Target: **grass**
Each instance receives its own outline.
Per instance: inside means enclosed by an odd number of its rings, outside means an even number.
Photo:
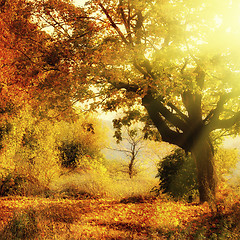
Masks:
[[[75,199],[57,199],[35,198],[17,197],[11,198],[0,198],[0,235],[2,240],[15,239],[110,239],[237,239],[240,234],[239,218],[240,209],[238,204],[233,205],[227,209],[221,209],[220,212],[211,210],[207,204],[203,205],[190,204],[161,199],[149,198],[136,198],[135,201],[122,201],[106,198],[73,200]]]

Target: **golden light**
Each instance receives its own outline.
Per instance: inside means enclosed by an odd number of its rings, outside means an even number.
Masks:
[[[226,8],[222,9],[222,14],[215,17],[216,24],[223,28],[227,32],[239,32],[240,26],[240,2],[239,0],[237,1],[230,1],[229,6]]]

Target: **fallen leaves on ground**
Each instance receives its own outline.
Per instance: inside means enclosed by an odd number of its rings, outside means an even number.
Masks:
[[[73,239],[143,239],[147,238],[154,239],[164,239],[164,233],[178,229],[183,229],[191,222],[200,221],[203,216],[211,215],[211,210],[208,205],[192,205],[184,203],[168,201],[164,201],[160,199],[156,199],[148,202],[136,203],[130,203],[126,204],[112,199],[88,199],[82,200],[60,199],[32,198],[0,198],[0,226],[2,230],[8,223],[12,217],[14,212],[19,212],[29,208],[35,209],[43,239],[52,239],[58,237],[57,234],[61,234],[62,239],[68,239],[68,235]]]

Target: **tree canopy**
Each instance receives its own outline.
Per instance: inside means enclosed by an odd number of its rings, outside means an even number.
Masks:
[[[1,114],[9,115],[15,112],[24,105],[28,104],[41,115],[47,117],[50,111],[54,109],[55,113],[50,116],[65,116],[72,113],[72,104],[78,88],[78,82],[73,81],[73,74],[70,69],[74,66],[74,62],[76,55],[80,62],[82,57],[82,51],[78,51],[73,54],[73,42],[77,40],[73,36],[71,40],[64,26],[77,17],[77,13],[73,11],[76,9],[69,4],[59,1],[37,1],[15,0],[13,1],[2,1],[0,8],[0,23],[1,27],[0,46],[0,57],[1,73],[0,77],[1,85]],[[78,24],[79,32],[87,23],[83,22],[82,24]],[[63,11],[68,10],[68,14]]]
[[[229,22],[227,17],[235,6],[229,3],[224,6],[213,1],[184,1],[184,3],[176,1],[117,1],[96,1],[95,7],[99,7],[102,12],[102,17],[101,25],[103,33],[98,39],[96,52],[99,56],[98,64],[92,66],[95,73],[91,80],[111,92],[111,97],[104,101],[106,110],[112,110],[133,102],[142,103],[146,108],[152,120],[159,130],[164,140],[180,146],[188,151],[192,145],[188,140],[191,135],[188,121],[196,123],[197,115],[201,114],[201,119],[204,124],[204,131],[209,132],[217,129],[228,128],[238,122],[238,94],[239,60],[237,56],[238,48],[237,37],[239,33],[233,22]],[[150,101],[155,102],[157,106],[157,111],[162,117],[162,122],[151,114],[151,110],[146,107]],[[230,11],[222,11],[226,8]],[[97,77],[95,72],[100,73]]]

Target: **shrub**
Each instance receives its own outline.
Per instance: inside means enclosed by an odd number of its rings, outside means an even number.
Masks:
[[[197,193],[196,167],[194,162],[191,157],[185,154],[185,152],[178,148],[175,152],[164,158],[159,164],[157,177],[160,181],[159,185],[160,186],[153,190],[157,193],[161,192],[170,194],[173,198],[178,199],[187,199],[191,200],[193,196]]]
[[[216,172],[219,180],[224,181],[228,178],[232,176],[233,176],[233,171],[236,167],[236,163],[237,164],[239,160],[238,155],[238,150],[236,149],[230,149],[222,148],[218,148],[215,155],[215,158]]]
[[[80,147],[79,144],[72,142],[73,143],[62,142],[61,146],[58,147],[58,148],[60,152],[59,156],[60,158],[62,167],[69,168],[75,168],[77,167],[79,151],[80,151]]]
[[[74,184],[69,184],[64,186],[60,192],[60,197],[64,198],[68,198],[81,199],[95,198],[95,196],[87,191],[85,190],[83,190],[78,186]]]
[[[80,171],[75,170],[75,171],[68,172],[64,174],[57,179],[51,183],[50,187],[57,193],[58,193],[60,197],[69,198],[67,197],[74,198],[96,198],[108,195],[109,191],[109,187],[111,184],[110,179],[106,171],[103,167],[98,169],[86,171]]]
[[[23,211],[24,212],[14,214],[13,218],[10,220],[8,224],[4,229],[2,233],[2,238],[0,238],[4,240],[17,239],[22,240],[29,239],[33,239],[37,236],[39,231],[38,227],[38,223],[35,210],[31,209],[30,209]]]
[[[30,176],[23,175],[16,173],[10,173],[4,176],[2,175],[0,179],[0,196],[18,195],[25,196],[36,195],[45,192],[47,188],[40,184],[40,183],[37,179]]]
[[[54,129],[56,142],[59,153],[58,156],[62,167],[72,170],[72,169],[79,168],[83,169],[94,168],[99,164],[101,164],[101,156],[102,158],[101,150],[105,144],[104,135],[98,121],[92,117],[83,115],[85,116],[79,116],[78,120],[74,122],[68,122],[62,121],[55,124]]]

